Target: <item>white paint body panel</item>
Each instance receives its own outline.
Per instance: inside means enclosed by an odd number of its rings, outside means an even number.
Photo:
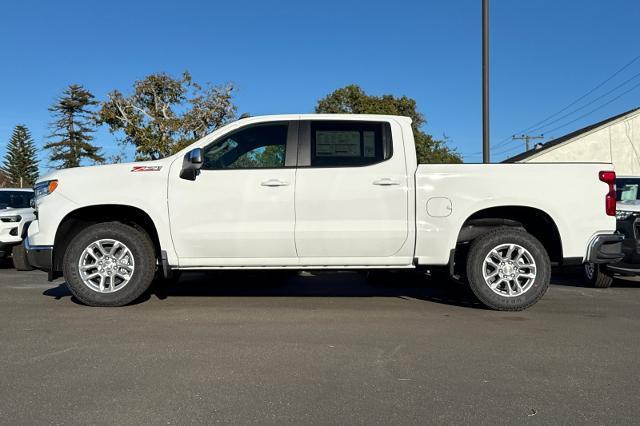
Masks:
[[[609,164],[463,164],[458,165],[420,165],[416,173],[417,191],[417,240],[416,255],[423,264],[447,264],[449,254],[444,248],[454,249],[461,225],[474,213],[487,208],[505,206],[522,206],[535,208],[548,214],[557,226],[561,238],[564,257],[584,257],[589,242],[594,234],[601,232],[608,233],[615,231],[615,218],[605,215],[605,198],[609,186],[598,179],[599,171],[610,169]],[[426,212],[427,200],[433,197],[449,197],[453,209],[448,217],[431,217]]]
[[[409,204],[410,182],[414,177],[407,173],[401,125],[394,121],[391,127],[392,136],[396,146],[390,159],[377,164],[361,167],[299,168],[296,173],[296,222],[295,237],[298,254],[303,264],[315,264],[323,258],[370,258],[372,263],[405,264],[411,257],[413,249],[409,238],[414,224],[409,224]],[[409,250],[403,250],[407,244]]]
[[[235,122],[216,131],[171,157],[151,162],[77,168],[53,172],[39,180],[58,179],[60,187],[52,194],[36,201],[40,219],[29,228],[29,243],[34,246],[52,246],[60,224],[68,214],[87,206],[122,205],[136,207],[148,215],[156,227],[161,249],[166,251],[169,264],[186,269],[288,267],[349,268],[410,267],[416,264],[443,265],[447,263],[463,223],[471,215],[481,209],[500,206],[529,206],[544,211],[555,221],[561,236],[564,257],[584,257],[593,234],[615,231],[615,218],[604,215],[604,200],[608,186],[598,180],[598,171],[611,169],[611,164],[555,164],[417,165],[411,123],[406,117],[366,115],[337,115],[292,115],[253,117]],[[393,157],[381,163],[363,167],[202,171],[194,182],[178,178],[183,156],[194,147],[204,147],[218,138],[245,125],[284,120],[342,120],[387,121],[392,127]],[[261,181],[278,179],[289,182],[287,186],[263,187]],[[398,184],[379,186],[372,183],[386,177]],[[155,166],[154,171],[132,172],[133,167]],[[433,204],[428,215],[427,202],[431,199]]]
[[[179,177],[182,161],[175,161],[172,167],[169,180],[169,213],[174,247],[180,257],[180,266],[238,265],[238,258],[246,265],[264,264],[264,259],[277,258],[284,265],[298,263],[294,237],[295,216],[294,197],[296,169],[216,170],[203,170],[195,181],[187,181]],[[274,179],[287,182],[286,186],[264,186],[260,183]]]

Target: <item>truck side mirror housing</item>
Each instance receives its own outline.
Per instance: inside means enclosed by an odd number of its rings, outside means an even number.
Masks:
[[[199,174],[201,168],[203,164],[203,150],[200,148],[195,148],[184,155],[182,167],[180,174],[180,178],[187,180],[194,181]]]

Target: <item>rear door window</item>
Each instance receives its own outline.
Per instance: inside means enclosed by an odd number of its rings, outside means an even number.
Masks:
[[[310,162],[312,167],[342,167],[371,165],[385,160],[391,157],[390,125],[387,123],[350,121],[311,121],[310,126]]]

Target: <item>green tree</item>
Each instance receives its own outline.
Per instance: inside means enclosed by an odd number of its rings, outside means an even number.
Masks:
[[[28,187],[33,185],[38,177],[38,162],[36,158],[36,148],[27,127],[23,125],[17,125],[14,129],[10,140],[8,144],[2,169],[2,173],[7,185],[11,186]]]
[[[99,122],[108,125],[112,133],[120,131],[124,133],[124,143],[133,144],[136,148],[138,159],[158,159],[172,154],[235,118],[236,108],[232,101],[232,96],[235,89],[232,84],[217,86],[208,85],[204,88],[193,81],[189,73],[185,72],[179,80],[163,73],[153,74],[133,84],[133,92],[129,97],[116,90],[108,94],[108,100],[102,103],[99,113]]]
[[[281,145],[269,145],[248,152],[239,157],[232,165],[231,168],[276,168],[284,165],[285,155],[285,147]]]
[[[416,101],[405,96],[397,97],[390,95],[377,96],[367,95],[358,85],[349,85],[335,91],[319,101],[314,109],[318,113],[382,114],[409,116],[412,120],[412,125],[416,147],[417,158],[419,163],[462,163],[462,158],[455,150],[447,146],[446,138],[439,141],[420,129],[426,122],[424,117],[417,109]]]
[[[105,162],[100,152],[100,148],[91,144],[95,130],[95,113],[92,109],[97,103],[91,93],[82,86],[74,84],[69,86],[49,109],[55,120],[51,124],[53,132],[48,138],[52,141],[45,145],[45,149],[50,149],[50,161],[58,168],[79,167],[84,159],[99,163]]]

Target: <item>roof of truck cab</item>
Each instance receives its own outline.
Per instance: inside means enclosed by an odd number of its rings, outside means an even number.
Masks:
[[[365,114],[280,114],[278,115],[268,115],[252,116],[239,119],[237,122],[264,121],[305,120],[364,120],[368,121],[383,120],[392,120],[405,121],[410,123],[413,121],[410,117],[395,115]]]

